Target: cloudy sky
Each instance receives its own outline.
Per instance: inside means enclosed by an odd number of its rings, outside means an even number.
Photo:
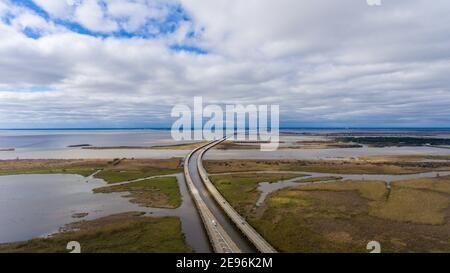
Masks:
[[[170,126],[173,120],[170,116],[171,107],[178,103],[193,104],[193,96],[202,96],[206,103],[280,104],[282,126],[450,127],[450,0],[384,0],[379,7],[370,6],[363,0],[72,0],[0,0],[0,128],[61,127],[137,127]]]

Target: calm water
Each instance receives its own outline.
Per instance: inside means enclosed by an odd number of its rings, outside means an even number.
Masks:
[[[170,131],[166,130],[76,130],[44,130],[14,131],[0,130],[0,148],[15,148],[19,150],[48,150],[63,149],[70,145],[89,144],[93,146],[148,146],[170,144],[173,142]]]
[[[147,146],[180,144],[185,142],[177,142],[172,139],[169,130],[72,130],[14,131],[0,130],[0,149],[12,148],[16,151],[0,151],[0,159],[61,159],[130,157],[139,158],[158,158],[185,157],[189,151],[185,150],[139,150],[135,149],[105,150],[88,150],[77,147],[67,147],[73,145],[88,144],[94,146]],[[345,158],[375,155],[420,154],[429,154],[446,155],[450,154],[450,149],[427,147],[397,147],[375,148],[364,147],[362,148],[309,150],[283,149],[273,152],[262,152],[258,150],[226,150],[212,150],[206,154],[206,159],[326,159]],[[296,135],[281,135],[281,140],[285,142],[280,146],[288,146],[300,140],[323,140],[323,136],[333,133],[364,133],[371,133],[404,134],[424,136],[449,137],[449,131],[421,130],[343,130],[316,129],[314,130],[284,130]],[[320,136],[310,136],[316,134]]]
[[[98,179],[88,179],[78,175],[56,174],[49,175],[24,175],[0,176],[0,243],[24,240],[56,232],[65,224],[75,221],[71,216],[75,213],[90,213],[85,219],[91,219],[115,213],[140,210],[138,206],[132,204],[118,194],[93,194],[92,189],[106,185],[106,183]]]
[[[93,150],[77,148],[64,148],[66,149],[44,150],[20,150],[9,152],[0,152],[0,160],[15,159],[96,159],[103,158],[101,159],[124,158],[136,158],[141,159],[145,158],[162,159],[176,157],[184,157],[191,151],[185,150],[170,150],[128,149]]]
[[[205,159],[217,160],[224,159],[297,159],[301,160],[328,159],[332,159],[353,158],[365,156],[388,155],[450,155],[450,149],[427,147],[392,147],[378,148],[365,147],[361,148],[349,148],[327,149],[281,149],[273,152],[261,151],[257,149],[253,150],[245,150],[245,153],[241,150],[212,150],[205,155]]]
[[[133,157],[138,158],[159,158],[182,157],[186,155],[188,151],[172,150],[173,151],[124,149],[116,150],[89,150],[68,146],[75,145],[88,144],[92,146],[103,147],[132,146],[143,146],[147,147],[152,146],[180,144],[190,141],[184,141],[176,142],[172,138],[169,130],[79,130],[81,131],[66,130],[56,131],[52,130],[34,131],[10,131],[0,130],[0,149],[14,148],[16,151],[0,151],[0,159],[58,159],[101,158]]]
[[[129,202],[128,199],[121,197],[127,193],[94,194],[92,189],[107,185],[102,179],[86,178],[78,175],[58,174],[50,174],[48,175],[24,175],[0,176],[0,243],[20,241],[43,236],[57,232],[65,225],[79,220],[71,216],[76,213],[90,213],[83,220],[89,220],[113,214],[132,211],[141,211],[153,216],[173,216],[180,217],[187,242],[196,252],[210,252],[208,241],[203,231],[202,224],[186,188],[183,175],[179,174],[176,175],[183,201],[181,206],[176,209],[145,208]]]

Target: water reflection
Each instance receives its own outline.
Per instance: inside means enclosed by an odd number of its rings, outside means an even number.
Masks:
[[[383,148],[369,147],[366,146],[362,148],[348,148],[326,149],[280,149],[276,151],[266,152],[258,149],[252,150],[210,150],[205,156],[205,160],[217,160],[240,159],[297,159],[299,160],[342,159],[356,158],[366,156],[406,155],[450,155],[450,150],[441,148],[431,147],[387,147]]]
[[[187,191],[182,174],[176,174],[183,202],[179,208],[172,209],[145,208],[129,202],[128,199],[121,197],[128,194],[124,193],[93,194],[93,189],[107,185],[103,180],[91,177],[87,178],[78,175],[62,174],[40,174],[38,175],[22,175],[0,176],[0,243],[20,241],[55,233],[66,224],[79,220],[72,217],[75,213],[89,213],[83,220],[90,220],[113,214],[131,211],[142,211],[151,216],[175,216],[180,217],[187,242],[197,252],[210,252],[208,241],[203,231],[203,227]]]

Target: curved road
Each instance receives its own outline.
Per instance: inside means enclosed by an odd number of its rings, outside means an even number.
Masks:
[[[197,164],[198,157],[202,150],[211,144],[207,144],[192,151],[185,159],[184,171],[188,188],[195,203],[214,251],[220,253],[241,253],[239,252],[249,253],[256,252],[256,250],[251,243],[247,241],[241,233],[229,219],[222,209],[217,204],[201,180]]]
[[[188,186],[194,199],[208,235],[215,252],[253,252],[257,251],[265,253],[272,253],[277,251],[258,233],[239,215],[223,197],[209,180],[207,174],[202,165],[202,155],[209,149],[223,141],[224,139],[212,142],[196,149],[187,156],[185,162],[185,175]],[[225,241],[219,247],[216,245],[219,240]]]
[[[259,252],[264,253],[276,253],[276,250],[254,229],[229,203],[220,193],[217,189],[209,179],[206,171],[203,166],[202,161],[203,154],[211,148],[225,140],[226,138],[222,139],[222,140],[214,142],[199,150],[199,154],[197,160],[197,166],[200,177],[203,183],[206,187],[215,200],[226,214],[232,221],[236,227],[238,227],[241,232],[256,248]]]

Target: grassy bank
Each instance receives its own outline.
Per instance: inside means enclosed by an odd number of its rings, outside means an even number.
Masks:
[[[193,150],[207,143],[206,141],[202,141],[200,142],[191,143],[179,144],[170,145],[158,146],[152,146],[151,149],[164,150]]]
[[[162,177],[160,178],[156,178],[135,182],[127,183],[127,184],[111,186],[99,188],[94,190],[95,193],[127,192],[130,194],[126,196],[131,198],[131,202],[140,204],[140,205],[148,207],[167,208],[178,208],[181,204],[181,196],[176,177]]]
[[[448,220],[450,215],[450,177],[418,179],[394,183],[391,190],[386,189],[384,182],[370,181],[350,181],[322,184],[304,185],[293,188],[287,188],[270,194],[263,206],[253,211],[247,212],[246,216],[251,224],[278,250],[284,252],[366,252],[366,246],[369,241],[375,240],[381,243],[383,252],[450,252],[450,225]]]
[[[287,145],[279,147],[279,149],[326,149],[349,148],[360,148],[364,146],[358,144],[352,144],[336,142],[326,141],[299,141],[292,145]],[[269,143],[271,142],[259,141],[251,142],[241,141],[243,142],[235,141],[225,141],[214,147],[214,149],[223,150],[251,150],[260,149],[262,143]],[[278,143],[280,144],[286,143],[282,141]]]
[[[181,158],[172,158],[168,159],[126,159],[122,160],[119,164],[109,166],[95,176],[104,180],[109,183],[114,183],[128,181],[137,179],[142,178],[154,176],[172,174],[181,172]]]
[[[0,175],[30,174],[52,174],[56,173],[77,174],[84,176],[89,176],[97,170],[107,167],[111,162],[107,160],[0,160]]]
[[[241,142],[229,141],[227,140],[223,142],[213,147],[215,148],[212,149],[225,150],[232,150],[230,149],[237,150],[241,150],[256,149],[260,149],[260,144],[256,142],[257,143],[253,143],[247,144],[245,142]]]
[[[260,195],[260,193],[257,188],[259,183],[263,182],[267,182],[271,183],[303,176],[299,174],[232,174],[234,175],[214,176],[210,176],[210,179],[221,193],[238,212],[245,215],[253,209]]]
[[[92,146],[84,147],[81,149],[92,150],[118,150],[122,149],[133,150],[192,150],[198,147],[207,143],[208,142],[200,142],[189,143],[177,144],[168,145],[154,146]]]
[[[341,180],[342,178],[343,177],[333,176],[325,176],[321,177],[316,177],[300,179],[294,182],[304,183],[321,182],[330,181]]]
[[[442,176],[444,177],[423,178],[400,181],[392,184],[392,189],[389,198],[385,203],[374,204],[371,214],[383,218],[400,221],[421,224],[440,225],[444,225],[450,215],[449,204],[450,206],[450,176]],[[448,236],[450,237],[450,228]]]
[[[181,158],[171,158],[169,159],[132,159],[96,160],[84,159],[78,160],[0,160],[0,175],[29,174],[78,174],[84,176],[88,176],[92,174],[96,171],[101,170],[95,177],[103,179],[109,183],[114,183],[127,181],[142,178],[161,175],[172,174],[181,172]]]
[[[352,144],[344,143],[329,141],[298,141],[295,143],[299,146],[291,146],[288,148],[299,149],[331,149],[350,148],[360,148],[364,146],[357,144]]]
[[[80,242],[82,253],[126,253],[130,252],[137,253],[143,253],[192,252],[192,249],[186,245],[184,236],[181,231],[181,223],[179,219],[175,217],[154,218],[141,216],[137,213],[127,213],[110,216],[92,221],[84,221],[70,225],[70,230],[78,230],[60,233],[46,239],[34,239],[29,241],[5,245],[0,245],[0,253],[12,252],[41,253],[67,253],[66,246],[68,242],[73,241]]]
[[[77,174],[86,177],[90,175],[96,171],[97,169],[93,167],[89,166],[82,167],[80,166],[81,167],[65,168],[48,168],[38,169],[16,170],[8,170],[0,171],[0,175],[8,175],[29,174]]]
[[[238,172],[243,170],[250,171],[297,171],[325,173],[348,174],[407,174],[424,172],[442,170],[450,170],[450,162],[367,162],[351,160],[205,160],[204,165],[209,173]]]
[[[450,145],[450,139],[446,138],[441,138],[409,137],[398,137],[376,136],[372,136],[370,137],[340,137],[336,138],[336,141],[341,142],[346,142],[366,144],[373,147],[378,147],[401,146],[417,146],[440,145]]]
[[[413,162],[431,160],[450,160],[450,155],[387,155],[383,156],[370,156],[360,157],[359,159],[363,161],[376,162]]]

